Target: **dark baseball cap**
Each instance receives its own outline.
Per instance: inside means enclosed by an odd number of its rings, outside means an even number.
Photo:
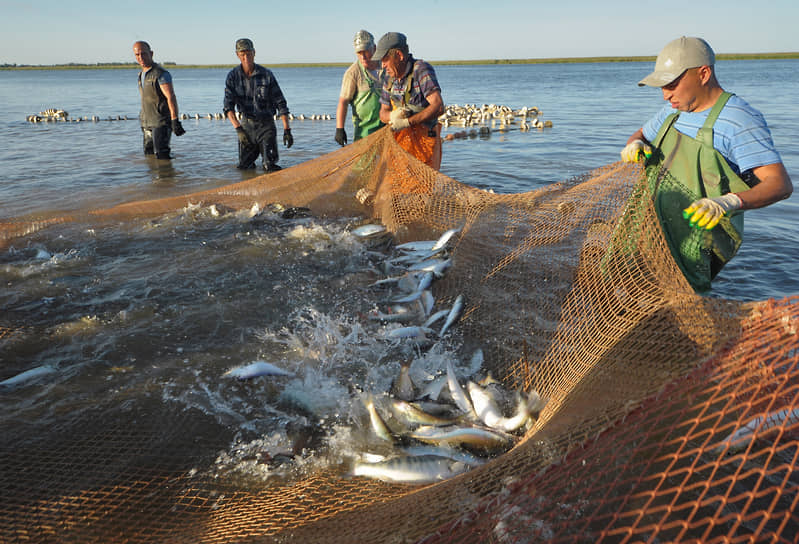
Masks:
[[[241,38],[236,41],[235,48],[237,53],[243,51],[254,50],[253,42],[247,38]]]
[[[372,57],[375,60],[381,60],[386,55],[389,50],[403,47],[407,45],[406,35],[396,32],[390,32],[383,35],[378,42],[376,50]]]

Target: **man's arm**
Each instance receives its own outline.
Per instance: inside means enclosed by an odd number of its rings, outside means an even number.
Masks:
[[[174,120],[178,118],[178,105],[176,97],[172,83],[163,83],[165,84],[160,84],[160,88],[166,99],[170,111],[171,119]]]
[[[761,181],[756,185],[748,190],[736,193],[743,203],[741,209],[752,209],[761,208],[787,198],[792,194],[793,188],[792,182],[782,162],[753,168],[752,173]]]
[[[344,128],[349,102],[346,98],[340,97],[337,104],[336,113],[336,128],[340,129]]]
[[[443,99],[439,91],[434,91],[425,97],[428,102],[428,106],[421,111],[410,116],[408,118],[410,125],[417,125],[438,118],[444,111]],[[382,117],[382,107],[381,110],[381,121]]]
[[[381,107],[379,113],[379,117],[381,121],[385,124],[389,124],[390,120],[391,110],[391,106],[381,103]]]

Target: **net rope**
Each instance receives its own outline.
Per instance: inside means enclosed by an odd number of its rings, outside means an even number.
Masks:
[[[8,219],[0,223],[0,248],[35,232],[74,224],[116,227],[196,204],[243,209],[275,203],[310,208],[317,217],[362,215],[385,224],[399,242],[429,238],[450,228],[461,228],[453,252],[454,266],[435,287],[436,300],[451,301],[463,293],[466,304],[460,327],[465,344],[482,347],[488,369],[510,387],[536,390],[549,401],[534,426],[512,450],[464,474],[436,484],[419,487],[348,477],[333,468],[290,483],[251,488],[191,470],[207,464],[229,443],[230,433],[202,414],[190,411],[154,421],[143,413],[135,425],[119,425],[118,413],[133,409],[122,400],[76,417],[65,413],[45,421],[3,421],[0,444],[0,540],[12,542],[533,542],[794,541],[799,530],[797,451],[799,432],[798,342],[799,298],[745,303],[696,295],[681,275],[661,235],[640,166],[618,163],[524,194],[495,194],[464,185],[425,166],[400,149],[387,129],[364,139],[307,163],[222,188],[181,196],[65,215]],[[25,326],[0,320],[0,343]],[[373,201],[363,204],[354,197],[363,187],[375,194]]]

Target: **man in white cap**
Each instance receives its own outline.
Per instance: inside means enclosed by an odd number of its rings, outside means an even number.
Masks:
[[[743,236],[743,210],[761,208],[789,197],[793,189],[790,178],[773,143],[770,132],[761,113],[737,96],[724,91],[716,79],[714,51],[702,38],[682,37],[667,44],[657,57],[654,71],[638,83],[659,88],[668,104],[631,136],[621,154],[625,163],[644,159],[649,186],[654,193],[655,208],[666,240],[674,257],[686,278],[696,291],[708,291],[713,278],[738,250]]]
[[[380,106],[380,95],[382,88],[381,80],[383,73],[379,60],[371,60],[376,47],[372,34],[365,30],[359,30],[354,37],[353,43],[357,60],[348,68],[343,77],[339,99],[336,112],[336,126],[335,141],[342,146],[347,145],[347,135],[344,127],[348,105],[352,106],[354,133],[354,142],[374,132],[383,126],[379,116]]]

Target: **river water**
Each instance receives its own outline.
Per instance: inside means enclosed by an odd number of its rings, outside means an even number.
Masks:
[[[378,329],[365,330],[358,316],[374,308],[375,300],[364,287],[376,265],[362,243],[349,232],[356,218],[322,222],[307,217],[253,224],[245,213],[218,219],[207,209],[187,209],[131,230],[85,233],[76,228],[51,229],[18,241],[0,252],[0,325],[15,332],[0,338],[0,381],[31,369],[44,369],[39,377],[0,391],[6,441],[19,421],[40,424],[99,405],[120,406],[115,422],[125,421],[130,407],[163,416],[193,410],[222,430],[215,470],[243,471],[258,479],[271,469],[252,461],[253,451],[282,450],[296,443],[290,427],[327,421],[329,436],[349,437],[354,391],[387,390],[398,369],[396,347],[382,340]],[[183,122],[187,134],[172,141],[174,160],[166,165],[144,158],[141,149],[135,70],[78,70],[74,71],[1,71],[0,220],[33,214],[106,207],[133,200],[154,199],[226,185],[263,173],[236,170],[236,135],[227,120],[190,119]],[[659,91],[635,86],[651,68],[651,63],[442,66],[437,70],[445,102],[539,107],[554,127],[542,131],[493,133],[491,137],[445,141],[441,171],[462,183],[501,193],[524,192],[573,177],[617,160],[627,137],[663,104]],[[798,196],[764,210],[747,212],[746,240],[739,254],[716,281],[711,295],[742,300],[780,298],[799,292],[795,270],[799,241],[795,222]],[[799,66],[795,60],[720,61],[717,68],[721,84],[764,112],[792,180],[799,181],[799,104],[788,90],[799,85]],[[343,68],[283,68],[274,70],[294,115],[334,114]],[[191,115],[221,112],[225,69],[174,69],[172,73],[180,110]],[[294,147],[279,149],[284,169],[337,149],[334,120],[294,120]],[[222,377],[227,368],[263,359],[295,373],[295,377],[238,382]],[[416,375],[434,373],[451,361],[458,365],[457,346],[442,345],[414,361]],[[31,124],[24,117],[50,107],[68,110],[71,118],[98,115],[99,122]]]

